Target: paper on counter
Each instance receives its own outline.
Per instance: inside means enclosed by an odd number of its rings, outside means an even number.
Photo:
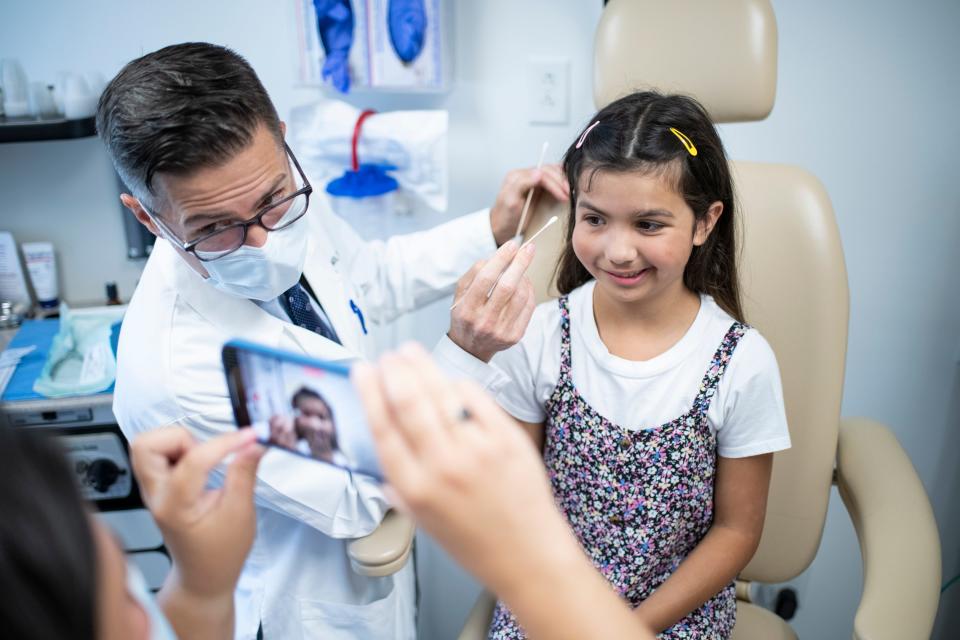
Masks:
[[[17,365],[23,357],[35,350],[36,346],[28,346],[28,347],[8,349],[0,353],[0,396],[2,396],[8,383],[12,377]]]

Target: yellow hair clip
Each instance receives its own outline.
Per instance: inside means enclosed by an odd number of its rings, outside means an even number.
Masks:
[[[689,138],[683,133],[676,128],[670,127],[669,129],[681,142],[685,148],[690,154],[692,156],[697,156],[698,152],[695,146]]]

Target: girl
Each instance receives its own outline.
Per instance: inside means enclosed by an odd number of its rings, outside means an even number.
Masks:
[[[644,92],[624,97],[601,110],[563,159],[571,194],[571,213],[567,239],[556,273],[561,299],[538,306],[522,341],[493,360],[513,381],[498,393],[499,403],[528,429],[542,450],[556,500],[590,559],[648,625],[665,638],[728,638],[735,623],[734,579],[752,557],[762,531],[773,452],[790,447],[777,365],[771,349],[757,331],[744,324],[736,267],[735,210],[731,177],[723,146],[704,108],[690,97]],[[489,637],[522,638],[524,634],[509,611],[498,603]]]

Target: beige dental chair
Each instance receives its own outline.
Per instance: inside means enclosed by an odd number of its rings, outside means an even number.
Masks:
[[[776,455],[764,531],[757,553],[738,578],[736,639],[796,639],[796,633],[778,615],[749,602],[749,582],[780,583],[796,577],[810,565],[817,551],[824,526],[831,484],[836,484],[857,532],[863,560],[864,590],[854,620],[854,639],[929,638],[937,609],[940,580],[940,543],[931,505],[908,457],[888,428],[867,418],[840,418],[848,324],[848,288],[843,253],[829,197],[816,177],[797,167],[733,161],[742,225],[741,275],[747,320],[764,334],[778,356],[793,447]],[[596,33],[594,59],[594,98],[599,106],[633,90],[652,87],[697,96],[717,123],[762,120],[773,108],[776,83],[777,36],[775,18],[768,0],[609,0]],[[551,277],[565,231],[557,225],[538,240],[537,260],[530,270],[540,301],[556,296]],[[485,639],[494,601],[489,594],[481,595],[459,639]],[[555,204],[539,208],[527,228],[538,229],[545,218],[556,213],[565,221],[569,212]]]
[[[406,564],[412,551],[415,528],[412,519],[391,509],[375,531],[365,537],[352,540],[348,546],[348,554],[353,570],[359,574],[372,577],[381,577],[394,574]]]

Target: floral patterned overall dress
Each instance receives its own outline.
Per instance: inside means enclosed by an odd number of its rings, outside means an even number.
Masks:
[[[667,580],[708,531],[713,521],[713,497],[716,462],[716,439],[707,422],[707,411],[730,357],[748,327],[734,322],[712,359],[691,409],[676,419],[657,428],[629,431],[600,416],[579,394],[572,380],[568,298],[560,298],[562,345],[560,379],[547,404],[545,460],[556,501],[592,562],[634,608]],[[735,596],[733,582],[701,606],[661,634],[661,638],[729,638],[735,622]],[[526,637],[515,618],[502,603],[497,604],[489,635],[490,639],[517,639]]]

